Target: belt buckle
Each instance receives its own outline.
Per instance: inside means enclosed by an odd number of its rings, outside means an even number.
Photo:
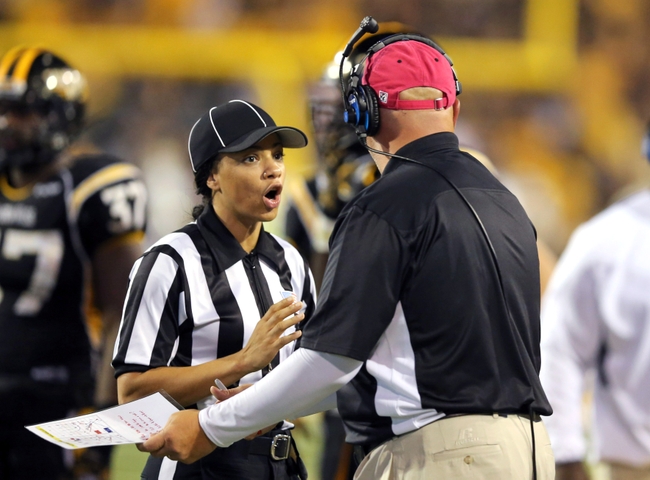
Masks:
[[[278,434],[273,437],[270,450],[270,455],[273,460],[286,460],[289,456],[290,447],[291,443],[290,441],[291,437],[286,434]]]

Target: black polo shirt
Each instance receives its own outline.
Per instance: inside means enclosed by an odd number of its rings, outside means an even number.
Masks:
[[[416,140],[399,150],[397,154],[434,166],[456,185],[476,210],[495,249],[507,302],[506,306],[493,256],[479,223],[464,200],[442,176],[430,168],[393,157],[380,178],[355,198],[339,216],[330,243],[330,255],[315,315],[303,330],[302,347],[349,357],[366,362],[356,378],[338,392],[338,405],[351,443],[374,443],[408,432],[450,413],[527,412],[530,403],[537,412],[550,415],[551,409],[540,384],[539,321],[540,287],[535,229],[518,201],[477,159],[459,149],[458,138],[452,133],[439,133]]]

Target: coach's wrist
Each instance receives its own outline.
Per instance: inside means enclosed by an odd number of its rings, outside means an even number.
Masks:
[[[200,411],[199,414],[199,424],[205,435],[212,443],[221,448],[225,448],[231,445],[234,441],[229,442],[218,435],[218,427],[216,423],[213,419],[216,417],[218,418],[217,410],[220,406],[216,404]]]

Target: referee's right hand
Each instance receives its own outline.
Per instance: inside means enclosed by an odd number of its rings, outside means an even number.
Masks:
[[[256,371],[268,366],[280,349],[301,336],[302,332],[297,330],[284,336],[285,331],[304,319],[304,313],[296,314],[304,305],[294,297],[288,297],[272,305],[266,313],[257,324],[248,342],[241,351],[242,361],[249,371]]]

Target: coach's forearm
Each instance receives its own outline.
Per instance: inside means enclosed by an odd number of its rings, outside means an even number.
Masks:
[[[346,357],[309,350],[300,348],[260,381],[245,391],[227,400],[202,410],[199,415],[199,422],[205,433],[212,442],[221,447],[226,447],[248,435],[284,419],[333,408],[336,404],[333,400],[335,392],[353,378],[361,367],[362,362]]]

